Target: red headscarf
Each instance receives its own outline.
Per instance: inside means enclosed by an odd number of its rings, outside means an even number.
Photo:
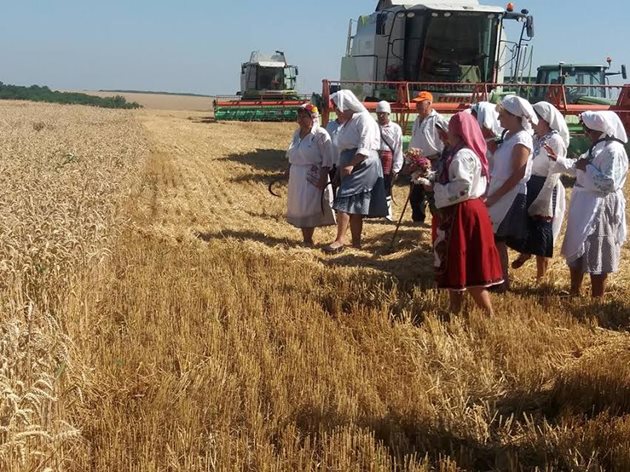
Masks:
[[[463,142],[453,150],[453,155],[460,149],[464,147],[468,148],[474,152],[478,157],[482,167],[481,174],[487,178],[489,177],[489,172],[488,161],[486,156],[487,144],[476,119],[471,114],[464,112],[459,112],[453,115],[449,122],[449,131],[461,138]]]

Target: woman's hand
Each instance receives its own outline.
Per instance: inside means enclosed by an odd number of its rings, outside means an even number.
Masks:
[[[349,176],[353,171],[354,167],[353,165],[349,165],[341,168],[341,177],[343,178]]]
[[[556,161],[558,156],[554,150],[549,144],[545,143],[543,146],[548,156],[551,160]]]

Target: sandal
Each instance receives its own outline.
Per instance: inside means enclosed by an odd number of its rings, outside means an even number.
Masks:
[[[339,245],[337,246],[333,245],[334,243],[331,244],[326,246],[322,248],[323,251],[328,254],[336,254],[340,253],[345,249],[344,245]]]
[[[526,262],[531,258],[531,254],[520,254],[511,264],[511,268],[513,269],[517,269],[523,266],[525,262]]]

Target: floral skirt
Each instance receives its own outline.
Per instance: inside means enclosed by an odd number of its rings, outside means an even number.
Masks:
[[[503,283],[503,274],[499,254],[495,245],[492,224],[485,205],[480,199],[472,199],[441,209],[437,223],[436,236],[434,242],[434,261],[437,287],[454,290],[463,290],[474,287],[487,287]]]

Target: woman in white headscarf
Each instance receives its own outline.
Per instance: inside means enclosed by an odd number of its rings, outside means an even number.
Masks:
[[[531,132],[531,123],[537,123],[538,119],[531,105],[525,99],[512,95],[505,97],[497,107],[500,124],[506,131],[503,142],[499,146],[494,154],[494,159],[486,203],[492,221],[496,244],[500,254],[504,275],[502,290],[507,290],[509,286],[508,261],[507,246],[518,246],[527,236],[527,182],[531,174],[533,143]]]
[[[343,250],[345,243],[345,235],[350,225],[353,246],[359,248],[361,244],[363,217],[385,217],[388,213],[383,172],[378,152],[380,148],[380,134],[378,125],[359,99],[349,90],[341,90],[331,96],[336,115],[341,115],[344,123],[337,137],[337,145],[340,152],[339,164],[341,181],[338,189],[333,207],[337,212],[337,235],[335,241],[323,249],[331,254]]]
[[[583,278],[585,273],[589,273],[591,280],[591,292],[593,297],[602,297],[604,293],[608,274],[618,271],[622,245],[626,239],[625,199],[623,190],[628,170],[628,158],[624,145],[628,140],[623,124],[617,115],[611,111],[591,111],[582,113],[580,117],[585,133],[593,143],[588,152],[584,154],[576,161],[558,159],[557,165],[576,177],[576,183],[573,189],[568,213],[567,228],[561,252],[569,265],[571,276],[571,293],[579,296]]]
[[[551,104],[545,101],[536,103],[533,107],[538,117],[538,122],[534,127],[535,132],[532,174],[527,184],[528,230],[527,237],[517,249],[521,254],[512,262],[512,268],[516,269],[522,266],[532,255],[536,255],[537,267],[537,280],[541,281],[547,270],[549,258],[553,257],[553,248],[559,233],[564,215],[565,203],[565,195],[564,188],[559,179],[560,175],[555,168],[555,159],[565,160],[570,139],[569,131],[564,116]]]
[[[496,104],[488,102],[479,102],[472,105],[470,109],[471,112],[476,118],[486,142],[487,146],[487,151],[486,156],[490,166],[490,170],[492,170],[493,162],[493,155],[497,148],[497,143],[501,138],[504,131],[499,122]]]
[[[334,148],[330,137],[327,131],[318,125],[318,109],[310,103],[302,106],[298,109],[297,116],[298,128],[295,132],[287,151],[287,156],[290,164],[289,171],[287,221],[292,225],[301,229],[304,245],[313,246],[313,236],[315,227],[335,224],[335,218],[331,207],[332,199],[332,191],[328,185],[328,173],[333,164]]]

